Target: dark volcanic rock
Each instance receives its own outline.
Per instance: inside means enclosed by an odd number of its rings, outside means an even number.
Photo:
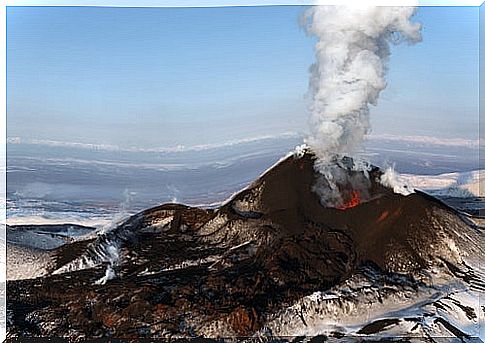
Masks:
[[[49,275],[41,278],[8,282],[9,331],[11,335],[94,337],[106,336],[125,337],[250,336],[256,333],[278,334],[286,331],[279,326],[278,314],[316,291],[330,291],[359,276],[388,286],[394,282],[412,295],[423,284],[417,279],[421,272],[436,266],[456,268],[455,273],[467,275],[457,248],[449,242],[456,242],[458,233],[467,233],[471,254],[478,254],[473,245],[482,238],[481,233],[467,224],[458,213],[437,200],[421,193],[402,196],[384,187],[377,181],[381,174],[377,167],[369,172],[369,200],[346,210],[322,207],[318,196],[312,189],[317,179],[311,154],[307,153],[302,157],[290,156],[269,170],[247,188],[234,196],[219,208],[212,210],[168,204],[141,212],[111,231],[93,239],[65,245],[54,251]],[[373,325],[362,323],[364,333],[375,332],[396,324],[400,320],[389,319]],[[303,309],[300,322],[307,325]],[[363,173],[347,169],[349,175]],[[476,286],[484,287],[479,277]]]

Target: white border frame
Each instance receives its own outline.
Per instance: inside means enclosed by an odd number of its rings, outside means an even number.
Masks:
[[[93,6],[116,7],[222,7],[245,6],[279,6],[331,5],[362,6],[364,5],[379,6],[473,6],[479,7],[485,0],[258,0],[156,0],[56,0],[6,0],[6,6]]]
[[[0,149],[0,223],[6,223],[6,134],[7,130],[6,113],[6,103],[7,99],[6,88],[6,7],[29,6],[69,6],[82,7],[86,6],[97,7],[225,7],[248,6],[297,6],[320,5],[334,5],[357,6],[367,5],[378,6],[417,6],[421,7],[432,6],[442,6],[481,7],[485,0],[354,0],[259,0],[204,0],[76,0],[7,0],[0,5],[0,44],[2,48],[2,53],[0,57],[0,107],[0,141],[2,145]],[[0,320],[0,342],[5,341],[6,337],[6,260],[6,228],[2,227],[3,231],[0,235],[0,240],[4,239],[5,248],[0,250],[0,314],[4,316]]]

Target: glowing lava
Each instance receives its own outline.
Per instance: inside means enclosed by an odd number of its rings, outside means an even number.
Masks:
[[[352,190],[350,194],[350,199],[339,206],[337,208],[341,210],[345,210],[356,206],[360,204],[361,200],[360,196],[360,192],[356,190]]]

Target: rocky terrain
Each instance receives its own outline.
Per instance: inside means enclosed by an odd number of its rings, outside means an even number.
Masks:
[[[440,341],[444,336],[466,341],[472,341],[484,336],[483,321],[485,308],[479,301],[485,290],[485,278],[480,265],[484,244],[483,228],[475,224],[470,217],[421,192],[403,196],[380,184],[381,171],[376,166],[364,171],[355,170],[351,160],[336,162],[336,167],[348,177],[338,186],[344,202],[334,207],[323,207],[314,186],[330,186],[314,171],[314,156],[308,152],[287,156],[246,188],[215,209],[194,208],[178,204],[165,204],[136,214],[112,230],[67,241],[55,247],[16,247],[34,250],[43,257],[35,259],[34,271],[7,283],[8,300],[7,319],[9,337],[30,336],[84,338],[88,337],[163,338],[192,337],[279,337],[285,340],[296,340],[301,336],[342,337],[358,340],[392,337],[413,340]],[[12,251],[9,247],[9,259],[19,258]],[[23,265],[21,260],[15,267],[21,269]]]

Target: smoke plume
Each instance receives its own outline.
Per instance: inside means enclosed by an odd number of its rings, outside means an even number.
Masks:
[[[325,165],[337,155],[353,155],[369,130],[369,104],[376,105],[379,94],[386,86],[386,74],[390,51],[389,47],[390,43],[396,44],[405,41],[411,43],[421,41],[420,25],[410,21],[415,12],[415,7],[358,7],[332,6],[314,6],[305,13],[306,27],[309,34],[316,36],[318,40],[315,48],[316,62],[311,68],[310,90],[312,95],[311,114],[311,134],[306,141],[319,158],[319,163]]]
[[[359,187],[344,176],[340,177],[338,162],[341,156],[353,156],[370,129],[369,118],[369,104],[376,105],[380,93],[386,86],[386,76],[391,44],[397,44],[403,42],[414,43],[421,40],[420,24],[410,21],[415,12],[415,7],[378,7],[314,6],[307,11],[304,16],[307,32],[318,39],[315,49],[316,61],[311,68],[310,90],[312,98],[310,127],[312,132],[305,142],[317,156],[316,168],[324,179],[315,185],[315,190],[320,196],[323,205],[338,207],[344,203],[342,188]],[[353,163],[352,169],[357,170],[362,163]],[[359,189],[365,191],[365,181]]]

